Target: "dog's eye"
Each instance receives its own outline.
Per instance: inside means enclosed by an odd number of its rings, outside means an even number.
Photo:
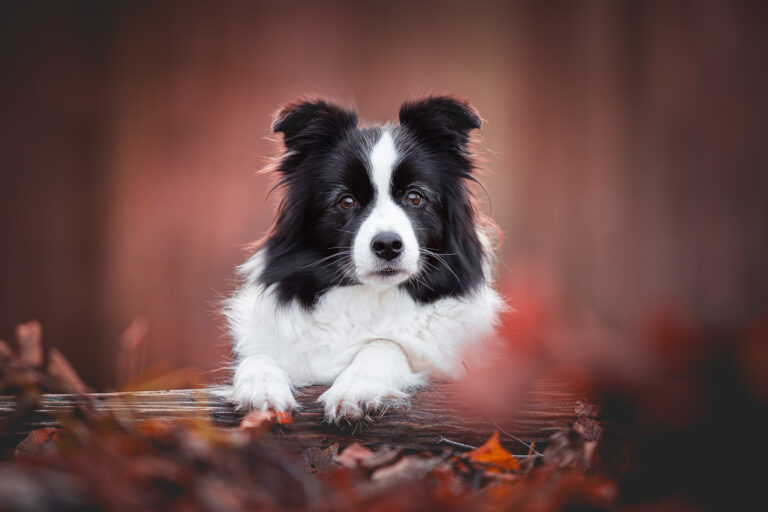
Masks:
[[[338,203],[339,207],[345,210],[349,210],[350,209],[356,205],[356,202],[352,196],[347,195],[347,196],[342,197]]]
[[[423,196],[417,192],[413,191],[411,191],[407,193],[405,198],[407,202],[408,202],[414,206],[416,206],[420,205],[423,199]]]

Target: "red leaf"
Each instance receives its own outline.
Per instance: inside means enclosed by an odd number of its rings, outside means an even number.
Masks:
[[[240,423],[239,428],[242,430],[248,431],[253,434],[260,433],[269,429],[272,425],[279,424],[288,424],[292,423],[291,413],[286,411],[275,411],[269,410],[267,411],[253,411],[244,416]]]
[[[486,443],[467,454],[471,461],[492,465],[487,470],[491,472],[500,472],[504,470],[514,471],[519,470],[519,465],[517,460],[513,455],[503,448],[499,441],[499,433],[497,430]]]
[[[51,427],[32,430],[27,437],[17,446],[15,453],[17,457],[22,456],[38,455],[43,454],[57,452],[60,439],[60,433],[58,428]]]

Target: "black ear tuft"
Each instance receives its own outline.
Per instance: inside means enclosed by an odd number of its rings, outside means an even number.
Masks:
[[[481,127],[482,121],[477,111],[465,101],[448,96],[434,96],[419,100],[406,102],[401,106],[399,114],[400,124],[408,127],[418,134],[425,135],[430,138],[437,135],[452,135],[458,138],[457,142],[466,143],[470,131]]]
[[[293,150],[300,150],[315,145],[336,141],[345,131],[357,126],[357,113],[320,99],[315,100],[305,101],[293,103],[286,106],[279,111],[272,126],[273,131],[283,133],[285,146]]]

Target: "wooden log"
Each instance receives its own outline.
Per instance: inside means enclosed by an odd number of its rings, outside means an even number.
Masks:
[[[323,410],[317,399],[327,387],[313,386],[303,388],[297,399],[302,409],[294,417],[292,423],[268,435],[282,444],[296,448],[321,447],[336,442],[343,446],[355,441],[372,447],[390,445],[408,449],[439,449],[441,438],[469,445],[481,445],[498,427],[527,442],[544,442],[554,431],[569,427],[576,419],[575,406],[583,395],[564,384],[550,381],[536,382],[518,401],[519,405],[505,417],[489,418],[462,403],[455,383],[441,383],[414,393],[410,408],[392,410],[364,425],[330,425],[323,421]],[[19,436],[37,428],[56,426],[60,417],[84,399],[98,409],[111,412],[117,417],[139,420],[151,419],[176,420],[195,418],[210,419],[216,426],[229,427],[238,425],[242,416],[215,393],[202,389],[101,393],[82,395],[53,394],[43,395],[38,408],[10,434]],[[9,417],[15,406],[14,397],[0,397],[0,420]],[[528,449],[508,438],[507,447],[518,453],[525,453]]]

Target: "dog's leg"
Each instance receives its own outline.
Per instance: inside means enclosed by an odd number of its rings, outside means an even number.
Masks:
[[[324,405],[326,419],[330,422],[337,422],[344,419],[351,421],[362,419],[371,411],[407,405],[409,396],[406,390],[424,384],[425,375],[412,371],[405,355],[398,345],[390,341],[381,339],[370,342],[356,355],[352,362],[336,379],[333,384],[319,399]]]
[[[290,381],[286,373],[267,356],[256,355],[244,358],[237,365],[229,398],[239,409],[248,410],[258,410],[291,411],[297,409],[298,405],[293,395]]]

